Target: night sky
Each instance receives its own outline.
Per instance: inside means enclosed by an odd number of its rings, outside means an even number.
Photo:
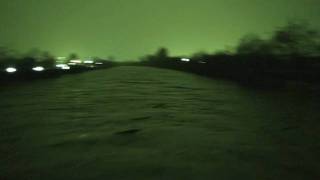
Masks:
[[[5,46],[23,53],[32,48],[36,48],[49,51],[53,54],[59,56],[65,56],[73,52],[77,53],[81,56],[97,56],[104,57],[113,56],[121,60],[135,59],[144,55],[152,53],[162,46],[170,49],[171,55],[189,55],[198,51],[212,52],[231,48],[236,45],[241,37],[248,33],[254,33],[265,36],[271,33],[275,28],[283,25],[289,20],[306,20],[315,28],[320,29],[320,0],[315,0],[0,0],[0,46]]]

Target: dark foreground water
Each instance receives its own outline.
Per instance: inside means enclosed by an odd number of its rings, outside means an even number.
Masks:
[[[56,179],[125,180],[129,179],[146,180],[163,179],[200,180],[204,179],[231,180],[243,179],[248,180],[315,180],[320,179],[320,100],[319,93],[310,90],[304,91],[297,89],[270,91],[254,90],[223,81],[214,80],[174,71],[141,67],[121,67],[112,69],[68,76],[62,78],[8,86],[0,88],[0,179],[47,180]]]

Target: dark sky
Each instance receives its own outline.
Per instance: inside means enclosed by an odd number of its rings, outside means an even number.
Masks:
[[[32,48],[38,48],[42,50],[47,50],[58,56],[64,56],[72,52],[76,52],[81,56],[97,56],[104,57],[113,56],[119,59],[133,59],[155,51],[162,46],[169,48],[172,55],[188,55],[198,51],[212,52],[229,48],[235,45],[244,34],[251,33],[256,33],[264,36],[270,34],[275,28],[285,24],[289,20],[306,20],[314,27],[320,29],[320,0],[315,0],[0,0],[0,46],[6,46],[19,51],[24,52]]]

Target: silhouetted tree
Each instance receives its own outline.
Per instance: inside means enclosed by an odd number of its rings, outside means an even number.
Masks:
[[[41,60],[42,53],[39,49],[35,48],[34,48],[30,50],[25,54],[25,57],[30,57],[31,59],[31,57],[35,59],[36,60]]]
[[[318,33],[314,30],[310,28],[307,24],[296,22],[289,22],[287,25],[280,28],[274,33],[270,39],[265,40],[256,35],[247,35],[241,39],[240,43],[237,48],[237,54],[258,55],[265,55],[284,56],[282,55],[291,56],[313,56],[320,55],[319,47],[320,45],[320,37]]]
[[[272,48],[270,43],[266,40],[264,40],[261,38],[259,36],[250,34],[251,35],[247,35],[240,40],[240,43],[237,48],[237,52],[238,54],[253,55],[261,55],[270,54]]]
[[[169,55],[168,50],[165,48],[161,48],[153,55],[148,55],[141,58],[140,59],[141,61],[145,63],[158,64],[158,65],[161,64],[165,64],[167,60],[171,59],[169,57]]]
[[[293,22],[289,22],[287,25],[277,30],[271,39],[275,50],[276,50],[276,54],[290,55],[297,56],[307,56],[320,55],[320,51],[318,49],[320,38],[319,34],[314,30],[309,27],[306,23]]]
[[[69,55],[68,60],[80,59],[79,58],[79,56],[75,53],[73,53]]]
[[[31,57],[25,57],[23,58],[18,61],[17,60],[17,64],[18,68],[22,70],[23,71],[31,71],[31,69],[35,66],[37,61],[36,60],[35,58]]]
[[[52,55],[48,52],[43,52],[41,56],[41,60],[37,63],[46,68],[53,68],[55,64],[55,59],[53,55]]]
[[[167,49],[162,47],[162,48],[159,49],[156,54],[155,57],[160,60],[162,59],[163,60],[168,59],[169,55],[169,53]]]

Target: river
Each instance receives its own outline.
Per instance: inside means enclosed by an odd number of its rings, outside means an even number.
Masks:
[[[0,179],[60,180],[65,179],[109,179],[168,180],[172,179],[195,180],[205,179],[232,180],[237,179],[258,180],[314,180],[320,178],[320,111],[320,92],[300,89],[278,90],[262,90],[244,87],[232,82],[210,79],[191,74],[169,70],[144,67],[117,67],[112,69],[95,71],[53,79],[8,85],[0,88]]]

